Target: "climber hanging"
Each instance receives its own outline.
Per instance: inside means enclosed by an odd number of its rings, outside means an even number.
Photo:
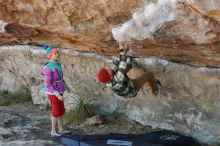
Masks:
[[[150,72],[145,71],[143,75],[140,77],[132,80],[127,76],[127,72],[132,68],[132,57],[127,55],[127,53],[129,49],[127,45],[119,45],[119,52],[118,57],[117,59],[113,61],[113,67],[111,68],[108,67],[100,69],[97,75],[99,82],[106,83],[106,86],[111,88],[114,92],[120,96],[127,97],[134,97],[136,96],[138,92],[146,82],[148,82],[152,91],[153,94],[156,95],[159,93],[160,87],[161,85],[159,80],[156,80],[152,73]]]

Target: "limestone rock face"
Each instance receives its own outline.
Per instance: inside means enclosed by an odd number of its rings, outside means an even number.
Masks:
[[[106,88],[101,84],[97,82],[96,76],[97,70],[104,66],[110,66],[112,62],[112,58],[91,53],[86,53],[74,51],[70,49],[64,49],[62,53],[61,63],[63,68],[65,80],[72,90],[72,93],[66,93],[64,96],[67,110],[71,109],[74,105],[74,98],[85,95],[90,98],[95,97],[97,105],[95,110],[97,114],[103,114],[107,115],[115,112],[124,113],[132,119],[137,121],[144,125],[148,125],[153,127],[173,130],[186,135],[192,136],[201,142],[206,143],[211,143],[220,142],[220,117],[219,113],[220,107],[220,100],[219,96],[220,84],[220,70],[216,68],[194,67],[170,62],[153,57],[140,58],[135,60],[133,69],[128,74],[131,78],[135,78],[139,76],[143,73],[143,69],[153,72],[157,79],[161,81],[162,87],[158,96],[155,96],[150,92],[148,84],[144,85],[137,97],[129,99],[124,99],[114,94],[110,89]],[[43,52],[41,48],[34,46],[14,46],[6,47],[0,47],[1,69],[0,79],[11,81],[8,86],[4,86],[4,89],[13,90],[17,88],[18,84],[26,85],[31,90],[34,103],[39,104],[48,102],[43,91],[43,80],[41,68],[45,62]],[[1,89],[6,82],[1,81],[0,85]]]
[[[65,94],[65,103],[67,110],[72,107],[77,94],[81,92],[86,93],[92,97],[96,97],[98,103],[96,110],[98,114],[110,114],[114,112],[123,112],[131,118],[145,125],[178,131],[183,134],[192,136],[201,142],[206,143],[220,143],[220,117],[219,113],[220,107],[220,98],[219,91],[220,87],[219,76],[220,57],[219,46],[220,27],[219,23],[220,19],[220,0],[209,0],[205,1],[195,0],[138,0],[134,1],[128,0],[101,0],[97,1],[87,0],[73,1],[75,0],[64,0],[60,1],[50,0],[0,0],[0,46],[0,61],[0,89],[14,91],[23,85],[27,86],[31,91],[34,103],[39,104],[48,102],[43,91],[43,85],[42,68],[45,61],[42,48],[36,47],[46,43],[53,46],[67,49],[62,49],[62,57],[61,62],[64,72],[64,78],[74,93]],[[112,28],[120,28],[126,24],[131,24],[134,36],[122,33],[120,37],[126,36],[127,39],[119,40],[132,44],[134,55],[143,57],[136,60],[138,64],[129,74],[130,78],[134,78],[141,75],[140,66],[145,69],[152,71],[162,84],[160,95],[156,96],[150,94],[147,83],[139,93],[137,97],[126,100],[116,95],[110,90],[97,83],[96,74],[101,67],[110,65],[112,61],[111,55],[116,55],[117,37],[112,35]],[[146,9],[146,19],[137,19]],[[13,46],[11,45],[24,44],[26,46]],[[158,8],[158,14],[154,11]],[[143,27],[145,31],[137,27]],[[142,36],[142,32],[147,33]],[[168,2],[172,2],[171,6]],[[164,12],[160,14],[160,10]]]
[[[111,31],[112,28],[129,20],[135,19],[135,26],[141,24],[142,19],[138,17],[139,12],[144,10],[144,6],[147,8],[144,14],[147,18],[144,24],[146,26],[144,32],[148,32],[141,40],[131,37],[131,44],[136,47],[135,52],[137,56],[157,56],[168,60],[201,66],[209,66],[220,67],[219,39],[220,1],[216,0],[203,1],[195,0],[138,0],[134,1],[126,0],[102,0],[98,1],[84,0],[77,1],[67,0],[60,1],[50,0],[0,0],[0,44],[28,44],[41,45],[46,43],[64,48],[70,48],[74,50],[86,51],[105,54],[107,55],[116,53],[117,42],[113,39]],[[132,19],[132,10],[134,14]]]
[[[75,1],[69,0],[58,1],[52,0],[32,0],[28,1],[24,0],[6,1],[2,0],[0,3],[1,10],[0,17],[2,29],[6,33],[1,34],[0,40],[0,44],[11,44],[15,43],[24,44],[34,44],[41,45],[44,43],[52,44],[54,46],[58,46],[67,48],[71,48],[75,50],[87,51],[91,51],[99,53],[111,53],[116,51],[112,49],[117,45],[113,41],[111,33],[111,27],[120,23],[128,19],[131,14],[130,10],[140,7],[145,3],[141,0],[136,1],[122,0],[117,1],[109,0],[94,1],[86,0]],[[6,25],[6,27],[4,23],[10,23]]]

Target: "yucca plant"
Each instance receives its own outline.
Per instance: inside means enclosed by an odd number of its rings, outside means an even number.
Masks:
[[[75,122],[85,119],[89,117],[93,116],[93,114],[92,109],[95,103],[95,98],[90,98],[87,96],[79,96],[81,95],[83,94],[81,94],[74,98],[75,103],[74,101],[74,104],[73,109],[64,116],[64,124],[68,125]]]

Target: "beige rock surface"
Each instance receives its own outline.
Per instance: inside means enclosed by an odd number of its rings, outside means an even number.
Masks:
[[[148,84],[144,85],[143,89],[139,93],[137,97],[127,100],[115,95],[109,88],[104,88],[101,84],[97,82],[96,73],[100,67],[111,65],[112,58],[91,53],[76,52],[67,49],[63,51],[61,61],[64,73],[64,78],[69,86],[70,86],[73,92],[65,94],[65,104],[68,111],[74,104],[74,98],[85,93],[89,97],[95,97],[97,100],[97,106],[96,108],[97,114],[110,114],[114,112],[124,113],[130,118],[144,125],[152,126],[154,128],[158,128],[174,130],[186,135],[192,136],[203,143],[212,143],[219,142],[220,131],[219,127],[220,115],[219,116],[220,104],[219,95],[220,85],[219,76],[220,70],[216,68],[194,67],[186,65],[178,64],[152,57],[135,59],[138,64],[134,65],[134,69],[128,74],[133,78],[140,75],[141,71],[140,66],[154,73],[157,78],[162,82],[162,88],[160,93],[158,96],[154,96],[149,90]],[[1,52],[0,57],[2,60],[1,66],[4,69],[0,77],[12,82],[7,87],[9,90],[17,88],[18,84],[22,84],[28,86],[31,90],[34,103],[37,104],[45,103],[47,101],[43,93],[43,78],[41,74],[41,69],[44,63],[42,52],[41,48],[32,46],[12,46],[8,47],[0,47]],[[7,79],[5,76],[5,72],[7,72]],[[4,82],[0,82],[1,87]]]
[[[151,2],[158,2],[155,0],[138,0],[134,1],[126,0],[101,0],[96,2],[89,0],[74,1],[70,0],[57,1],[55,0],[16,0],[10,1],[0,0],[0,22],[1,26],[0,41],[0,45],[9,44],[28,44],[41,45],[46,43],[64,48],[70,48],[74,50],[86,51],[104,54],[108,55],[116,53],[117,42],[113,39],[111,31],[112,27],[119,25],[132,18],[132,12],[138,8],[142,8]],[[157,56],[168,60],[201,66],[209,66],[220,67],[219,54],[219,26],[220,15],[219,17],[220,0],[201,1],[197,0],[178,0],[178,4],[175,4],[175,8],[172,12],[175,17],[172,21],[162,21],[162,24],[155,24],[156,29],[150,35],[146,35],[144,40],[140,41],[134,39],[132,43],[136,48],[136,55],[141,56]],[[159,21],[165,17],[154,17],[155,21]],[[166,0],[169,4],[172,1]],[[151,29],[146,27],[147,30]]]
[[[133,38],[131,44],[137,49],[133,49],[136,56],[143,56],[136,61],[144,68],[152,71],[161,82],[163,86],[159,95],[155,97],[149,92],[147,84],[139,93],[137,97],[129,100],[125,100],[117,96],[110,89],[103,89],[96,79],[96,74],[99,68],[105,66],[110,65],[112,59],[109,55],[115,55],[116,51],[117,43],[112,36],[111,29],[127,21],[132,19],[132,10],[139,8],[143,8],[152,2],[157,2],[157,0],[102,0],[98,1],[84,0],[77,1],[69,0],[60,1],[56,0],[0,0],[0,46],[0,61],[0,88],[12,91],[14,91],[22,85],[29,87],[32,93],[34,103],[44,103],[47,101],[43,92],[43,79],[41,73],[41,68],[45,62],[43,59],[42,49],[35,46],[40,46],[45,43],[62,48],[69,48],[67,49],[62,49],[62,58],[61,62],[63,66],[65,79],[72,89],[74,93],[65,95],[66,100],[65,103],[68,110],[72,105],[75,91],[80,90],[90,93],[98,99],[99,103],[98,111],[107,114],[114,112],[120,112],[125,113],[131,118],[145,125],[149,125],[153,127],[175,130],[183,134],[192,136],[203,143],[211,143],[220,142],[220,118],[219,111],[220,107],[219,84],[219,78],[220,70],[216,68],[220,66],[219,40],[220,0],[191,0],[181,1],[176,4],[173,13],[175,17],[170,21],[165,21],[156,27],[153,32],[146,36],[144,40],[137,40]],[[130,75],[135,76],[139,76],[140,72],[134,72]],[[11,46],[17,44],[24,44],[28,46]],[[155,22],[161,20],[156,17]]]

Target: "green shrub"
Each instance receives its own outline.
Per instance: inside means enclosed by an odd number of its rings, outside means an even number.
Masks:
[[[66,115],[65,113],[64,120],[64,124],[69,125],[69,124],[83,120],[94,115],[93,111],[92,110],[96,102],[96,100],[93,96],[92,98],[93,94],[90,92],[87,91],[89,90],[82,90],[74,93],[76,93],[76,98],[74,98],[73,109],[71,109]],[[84,92],[81,92],[82,91]]]
[[[6,106],[17,103],[23,103],[28,102],[32,100],[31,95],[31,94],[30,90],[25,87],[21,87],[21,88],[14,92],[10,92],[5,90],[0,91],[0,106]]]
[[[76,102],[74,108],[64,116],[64,123],[67,124],[67,125],[72,123],[75,122],[82,120],[89,117],[93,116],[93,114],[92,109],[94,104],[95,99],[93,98],[90,99],[86,97],[87,98],[83,97],[77,97],[79,98],[75,98]]]

